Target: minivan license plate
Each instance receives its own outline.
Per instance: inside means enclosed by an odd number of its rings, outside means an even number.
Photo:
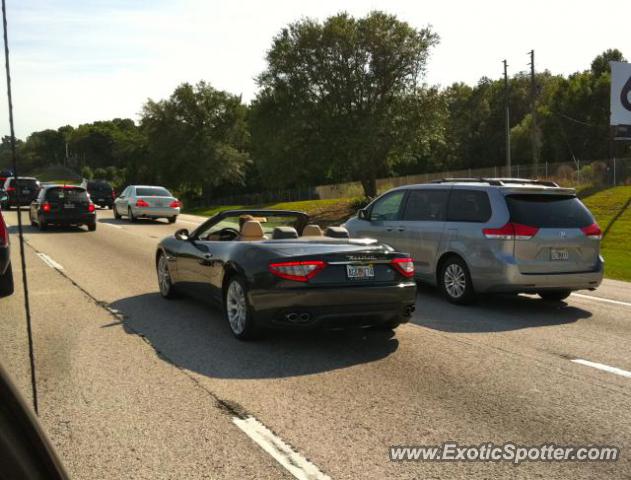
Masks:
[[[552,262],[553,261],[567,261],[569,258],[569,254],[568,250],[564,249],[551,249],[550,253]]]
[[[374,278],[374,269],[373,265],[347,265],[347,276],[349,279],[358,280]]]

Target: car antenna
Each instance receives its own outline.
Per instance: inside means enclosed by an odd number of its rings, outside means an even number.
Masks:
[[[16,189],[18,229],[22,273],[22,277],[24,292],[24,303],[26,316],[30,364],[33,404],[34,411],[38,415],[38,402],[36,380],[32,330],[28,287],[24,246],[23,231],[20,206],[21,202],[20,187]],[[5,64],[7,87],[11,148],[13,170],[17,188],[19,178],[17,167],[16,143],[14,127],[12,94],[11,87],[7,25],[6,6],[6,1],[2,0],[3,31]]]

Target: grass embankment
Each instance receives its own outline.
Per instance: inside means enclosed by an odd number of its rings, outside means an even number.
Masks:
[[[583,201],[593,213],[605,235],[602,244],[602,253],[606,261],[606,276],[610,278],[631,281],[631,186],[622,186],[598,191],[594,189],[594,193],[590,195],[588,190],[584,191]],[[342,198],[343,199],[288,202],[252,206],[234,205],[192,209],[185,212],[198,215],[210,216],[224,209],[257,208],[283,209],[304,211],[311,216],[313,222],[324,226],[342,223],[355,213],[355,205],[358,199]]]
[[[607,277],[631,282],[631,186],[622,186],[604,190],[582,199],[585,204],[592,211],[605,235],[602,242],[602,254],[606,261],[605,270]]]
[[[339,224],[348,219],[355,211],[354,206],[356,199],[348,198],[340,199],[312,200],[307,201],[287,202],[276,203],[260,205],[229,205],[197,208],[186,210],[185,213],[204,216],[211,216],[223,210],[233,209],[254,208],[274,209],[303,211],[309,215],[314,223],[318,223],[323,226]]]

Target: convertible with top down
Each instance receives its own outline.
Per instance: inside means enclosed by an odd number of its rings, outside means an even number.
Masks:
[[[309,225],[309,217],[303,212],[278,210],[228,210],[216,214],[191,232],[182,229],[159,242],[155,259],[161,296],[168,298],[184,293],[211,299],[221,306],[232,333],[239,339],[251,338],[263,327],[288,328],[341,328],[351,326],[376,326],[392,329],[409,320],[414,309],[416,294],[413,260],[406,254],[396,251],[390,246],[368,238],[350,239],[347,231],[340,227],[329,227],[323,232],[318,225]]]

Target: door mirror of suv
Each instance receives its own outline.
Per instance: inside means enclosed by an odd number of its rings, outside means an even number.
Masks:
[[[357,211],[357,218],[363,220],[369,220],[369,217],[368,210],[364,208]]]
[[[189,233],[188,229],[184,228],[176,231],[174,235],[176,239],[184,241],[189,240]]]

